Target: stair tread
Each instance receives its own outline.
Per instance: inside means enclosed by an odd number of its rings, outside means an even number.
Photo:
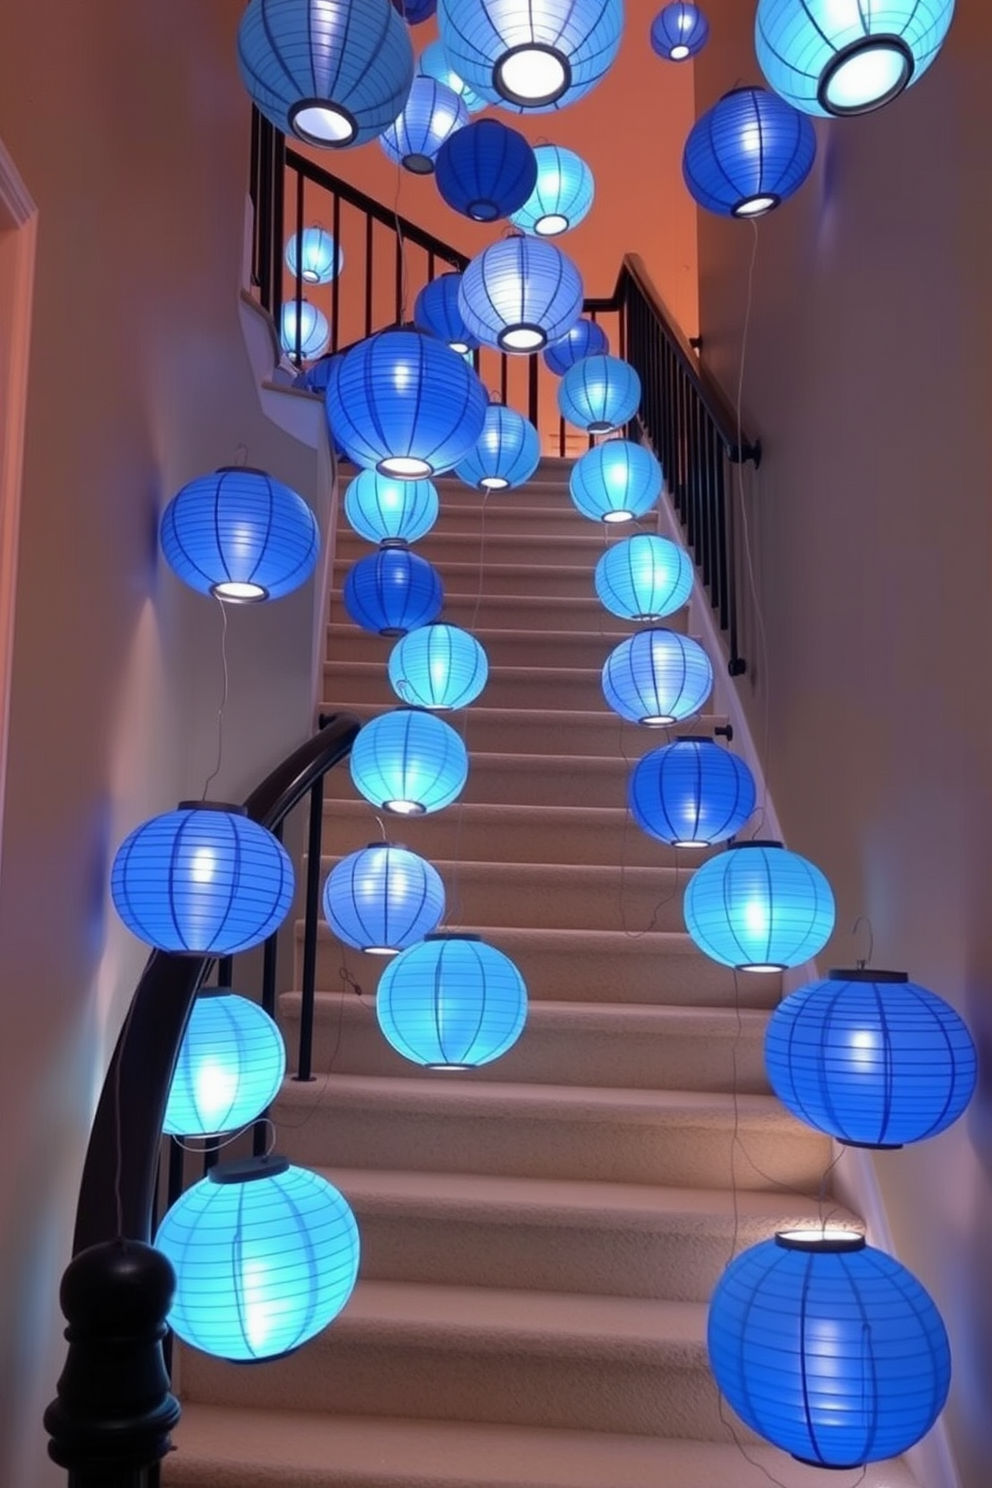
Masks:
[[[503,946],[573,948],[580,952],[592,950],[608,950],[613,955],[643,954],[644,947],[649,946],[654,954],[690,954],[698,960],[700,953],[687,932],[658,930],[627,932],[620,930],[598,930],[546,927],[501,927],[458,924],[459,932],[478,934]],[[334,939],[330,930],[322,920],[318,927],[318,938]],[[302,936],[301,924],[297,922],[297,933]],[[728,978],[733,976],[732,968],[726,969]]]
[[[676,1037],[687,1032],[697,1036],[734,1038],[762,1036],[770,1014],[765,1009],[706,1007],[628,1003],[602,1004],[548,999],[532,1002],[528,1009],[528,1027],[548,1024],[635,1036],[648,1033]],[[347,997],[346,1007],[361,1007],[353,993],[317,991],[315,995],[315,1015],[338,1018],[340,997]],[[288,1010],[298,1010],[302,995],[297,989],[281,994],[280,1006]]]

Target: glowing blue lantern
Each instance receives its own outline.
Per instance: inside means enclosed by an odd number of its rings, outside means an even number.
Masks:
[[[618,429],[633,419],[639,408],[641,396],[641,384],[637,373],[627,362],[609,355],[593,354],[584,357],[567,370],[558,386],[557,399],[560,412],[567,422],[590,433],[607,433]]]
[[[524,112],[545,112],[565,107],[587,94],[605,75],[617,55],[623,28],[623,0],[570,0],[565,6],[558,0],[531,0],[525,7],[516,0],[438,0],[438,22],[441,38],[451,63],[472,89],[489,101]]]
[[[321,1176],[274,1155],[218,1165],[183,1194],[167,1212],[155,1237],[155,1247],[171,1261],[176,1275],[176,1292],[168,1323],[181,1339],[206,1353],[236,1362],[276,1358],[291,1352],[321,1331],[340,1313],[352,1293],[358,1273],[359,1235],[354,1215],[340,1192]]]
[[[279,130],[321,147],[340,148],[364,143],[381,134],[401,112],[415,73],[409,30],[388,0],[336,0],[332,5],[316,0],[251,0],[238,27],[238,61],[243,83],[262,114]]]
[[[418,72],[426,76],[433,77],[450,88],[459,96],[471,115],[487,107],[487,101],[476,94],[467,86],[450,65],[443,44],[438,40],[426,46],[418,59],[417,66]]]
[[[606,703],[623,718],[650,727],[667,726],[692,716],[701,709],[712,689],[713,672],[705,650],[694,640],[664,628],[651,628],[640,631],[617,645],[609,655],[602,671],[602,685]]]
[[[480,695],[488,680],[488,663],[485,649],[470,633],[452,625],[437,623],[422,627],[398,641],[389,657],[388,676],[394,691],[403,702],[411,706],[435,710],[447,710],[465,707]]]
[[[809,119],[774,94],[758,87],[743,87],[726,94],[696,122],[685,144],[682,163],[683,177],[690,193],[699,204],[715,214],[732,217],[759,217],[779,206],[799,189],[812,169],[816,151],[815,133]]]
[[[389,542],[382,545],[377,552],[359,560],[350,567],[345,579],[343,594],[345,607],[351,619],[364,629],[386,636],[400,636],[437,618],[444,604],[444,589],[438,573],[428,561],[409,551],[405,544]]]
[[[652,534],[638,534],[608,548],[597,562],[594,579],[597,596],[608,611],[623,618],[645,623],[664,619],[685,605],[691,596],[693,584],[693,567],[687,552],[676,543]]]
[[[743,1421],[758,1434],[804,1462],[824,1468],[852,1468],[901,1455],[930,1429],[946,1401],[950,1380],[950,1351],[945,1328],[933,1300],[914,1276],[890,1255],[867,1245],[863,1237],[845,1229],[824,1229],[784,1232],[736,1256],[719,1281],[710,1302],[707,1341],[711,1366],[719,1388]]]
[[[437,928],[445,910],[445,893],[441,877],[430,863],[402,846],[378,842],[345,857],[331,871],[324,886],[323,910],[331,930],[344,943],[369,954],[390,955],[415,944]]]
[[[454,132],[468,124],[468,111],[455,93],[443,83],[418,75],[414,79],[407,101],[398,117],[380,137],[380,146],[389,158],[414,174],[425,175],[434,172],[436,157],[444,141]]]
[[[755,808],[756,790],[753,775],[743,760],[718,747],[712,739],[682,738],[646,754],[635,765],[628,784],[628,803],[636,824],[648,835],[675,847],[711,846],[732,837],[743,826]]]
[[[435,14],[436,10],[437,0],[391,0],[395,7],[410,26],[420,24]]]
[[[812,863],[775,842],[756,840],[733,844],[699,868],[687,885],[683,907],[687,930],[698,947],[711,959],[739,970],[777,972],[810,960],[821,950],[833,931],[835,915],[834,897],[824,874]]]
[[[294,877],[289,855],[271,832],[248,817],[242,807],[203,801],[181,802],[177,810],[154,817],[136,828],[119,847],[112,867],[111,894],[119,916],[138,938],[163,951],[201,955],[229,956],[263,942],[284,920],[293,897]]]
[[[275,1022],[258,1004],[228,991],[201,991],[193,1004],[173,1074],[163,1126],[166,1135],[208,1136],[237,1130],[254,1121],[277,1095],[285,1075],[286,1055],[283,1039]]]
[[[935,59],[948,33],[954,10],[954,0],[894,0],[866,4],[851,0],[759,0],[755,25],[756,58],[770,86],[790,104],[812,115],[857,115],[881,107],[919,79]]]
[[[596,322],[586,318],[579,318],[563,338],[547,347],[543,353],[544,362],[550,371],[559,377],[565,374],[576,362],[589,355],[609,353],[609,340],[607,334]]]
[[[527,1018],[527,993],[522,977],[511,959],[472,934],[434,934],[390,962],[380,980],[376,996],[376,1016],[386,1040],[404,1057],[427,1068],[448,1070],[475,1068],[499,1058],[518,1040]]]
[[[448,345],[450,349],[462,355],[478,346],[479,342],[469,331],[464,322],[458,303],[462,277],[460,273],[445,273],[428,282],[417,295],[414,307],[414,322],[418,329],[437,337]]]
[[[481,343],[511,353],[531,353],[564,336],[580,315],[583,301],[583,283],[577,267],[555,245],[539,239],[516,236],[493,243],[470,261],[463,275],[459,303],[465,323]]]
[[[896,1147],[934,1136],[959,1118],[974,1093],[977,1073],[976,1050],[966,1024],[948,1003],[899,972],[860,969],[831,971],[828,978],[798,989],[777,1007],[766,1030],[765,1059],[770,1083],[781,1100],[802,1120],[845,1143],[878,1148]]]
[[[569,492],[576,509],[586,518],[611,524],[623,523],[646,515],[656,504],[663,485],[663,472],[657,459],[646,446],[622,439],[609,441],[588,451],[574,463],[569,481]]]
[[[311,365],[299,371],[294,378],[293,386],[298,387],[322,397],[326,396],[326,390],[331,371],[331,367],[338,354],[336,353],[331,356],[324,356]],[[340,458],[346,455],[332,436],[336,455]]]
[[[449,206],[476,221],[489,222],[505,217],[523,205],[533,191],[537,177],[537,163],[533,149],[522,134],[494,119],[484,119],[470,124],[450,137],[439,152],[436,164],[436,183],[440,195]]]
[[[676,62],[684,61],[696,55],[704,47],[709,35],[709,24],[702,10],[690,0],[673,0],[656,15],[651,25],[650,36],[651,45],[656,54],[664,59]]]
[[[325,397],[329,426],[355,463],[401,479],[420,479],[450,469],[469,451],[483,429],[488,398],[472,367],[438,340],[417,330],[386,330],[364,340],[333,360]]]
[[[284,352],[291,357],[303,360],[313,360],[323,355],[330,343],[330,327],[326,315],[305,299],[301,301],[290,300],[282,304],[280,326],[280,344]]]
[[[433,528],[439,515],[439,497],[435,486],[428,480],[401,480],[364,469],[349,484],[345,492],[344,515],[354,531],[370,542],[381,543],[396,541],[411,543],[417,541]]]
[[[468,776],[468,757],[463,740],[451,726],[430,712],[401,708],[371,719],[358,733],[350,758],[350,773],[358,792],[375,806],[400,815],[430,814],[446,807],[460,795]]]
[[[279,599],[299,588],[313,573],[319,551],[319,531],[312,511],[300,495],[262,471],[244,467],[223,467],[184,486],[168,504],[160,521],[160,542],[165,559],[176,575],[196,592],[236,604]]]
[[[536,429],[523,415],[501,404],[491,403],[487,410],[485,425],[476,446],[455,468],[455,474],[468,485],[486,491],[499,491],[523,485],[535,473],[540,460],[540,437]]]
[[[342,271],[344,259],[343,251],[335,242],[331,234],[316,224],[303,229],[301,236],[301,247],[299,261],[297,257],[298,234],[293,233],[286,243],[285,256],[289,273],[296,277],[298,261],[300,265],[300,276],[306,284],[328,284]]]
[[[573,151],[551,144],[535,146],[534,153],[537,164],[537,179],[535,187],[523,206],[510,215],[510,219],[522,232],[548,237],[557,236],[573,229],[587,216],[593,204],[595,188],[592,172],[584,160]]]

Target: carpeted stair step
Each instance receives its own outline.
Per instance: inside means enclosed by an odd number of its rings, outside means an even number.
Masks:
[[[542,665],[538,659],[536,665],[504,666],[491,664],[485,694],[487,706],[499,708],[554,708],[585,711],[608,710],[602,693],[601,666],[556,669]],[[330,711],[357,703],[378,703],[382,709],[398,706],[398,700],[389,683],[386,668],[390,648],[387,638],[378,638],[383,646],[381,661],[367,662],[332,661],[325,663],[323,671],[323,711]]]
[[[589,598],[596,555],[594,550],[589,555],[576,557],[567,563],[547,562],[547,554],[531,554],[527,561],[493,553],[486,553],[482,586],[484,594],[523,596],[539,599],[544,596]],[[480,587],[479,554],[477,549],[466,559],[457,559],[452,555],[444,555],[442,575],[445,588],[457,593],[478,592]],[[340,601],[340,594],[349,562],[340,560],[335,563],[332,575],[333,584],[329,618],[331,622],[347,618]]]
[[[419,550],[430,534],[468,535],[478,540],[484,523],[486,537],[505,531],[546,538],[549,542],[562,535],[587,536],[594,534],[603,542],[601,529],[578,512],[567,493],[550,489],[534,491],[526,501],[511,501],[494,493],[484,501],[481,494],[466,489],[466,500],[455,501],[446,493],[442,493],[440,516],[432,532],[413,545]],[[351,557],[369,551],[372,545],[349,527],[344,519],[337,532],[336,551],[338,555]],[[618,528],[629,526],[632,533],[639,530],[656,530],[653,513],[642,523],[619,524]]]
[[[573,625],[581,630],[604,634],[618,641],[639,627],[635,621],[627,621],[607,611],[595,595],[590,572],[588,598],[539,598],[523,595],[478,595],[477,588],[456,592],[446,586],[443,618],[448,622],[474,631],[481,627],[521,630],[538,637],[546,630],[559,631]],[[670,618],[674,628],[678,626],[682,611]]]
[[[558,758],[549,755],[489,754],[474,749],[469,732],[467,743],[469,754],[468,778],[462,794],[466,803],[521,805],[595,806],[623,809],[626,804],[628,766],[622,758],[569,756]],[[330,772],[326,781],[326,799],[355,799],[358,794],[348,771],[340,769]]]
[[[566,568],[583,566],[588,577],[604,547],[601,530],[590,522],[586,529],[552,537],[500,528],[449,533],[441,523],[414,545],[415,553],[433,563],[446,583],[449,564],[472,564],[477,581],[481,562],[485,576],[491,565],[541,566],[549,570],[559,565]],[[336,588],[341,586],[346,571],[357,558],[374,551],[372,544],[356,540],[353,548],[346,539],[335,558],[333,570]]]
[[[472,633],[485,649],[490,667],[523,667],[538,666],[551,669],[601,667],[614,646],[624,639],[624,633],[604,634],[593,628],[585,632],[576,629],[546,630],[536,634],[514,629],[498,629],[472,626]],[[327,656],[335,663],[373,662],[384,666],[398,638],[379,635],[349,622],[329,627]]]

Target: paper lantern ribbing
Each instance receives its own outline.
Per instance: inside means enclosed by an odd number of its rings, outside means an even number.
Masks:
[[[370,542],[379,544],[393,541],[413,543],[425,536],[434,526],[439,514],[439,495],[433,483],[426,480],[401,480],[383,475],[371,470],[364,470],[351,480],[345,492],[344,514],[353,530]]]
[[[710,212],[731,217],[759,217],[779,206],[800,188],[813,166],[817,140],[810,120],[768,90],[745,86],[725,95],[696,122],[684,146],[682,168],[686,186],[696,201]]]
[[[650,727],[666,726],[690,717],[699,711],[712,690],[713,678],[712,668],[705,650],[694,640],[664,628],[648,628],[619,643],[609,655],[602,671],[602,687],[607,704],[623,718]]]
[[[725,851],[702,865],[688,882],[683,904],[686,927],[695,944],[713,960],[741,971],[778,972],[813,958],[827,942],[834,928],[835,906],[830,884],[817,866],[795,853],[785,850],[780,842],[756,840],[731,844]]]
[[[638,534],[609,547],[597,562],[594,579],[597,596],[608,611],[625,619],[646,623],[665,619],[682,607],[690,600],[694,579],[693,566],[688,554],[680,545],[652,534]]]
[[[766,1031],[765,1060],[770,1082],[777,1095],[800,1119],[845,1143],[878,1148],[896,1147],[934,1136],[959,1118],[974,1092],[978,1068],[975,1047],[965,1023],[947,1002],[898,971],[832,970],[828,978],[805,986],[784,999],[773,1014]]]
[[[743,760],[718,747],[712,739],[683,738],[649,752],[636,763],[628,783],[628,805],[638,826],[649,835],[675,847],[709,846],[724,841],[741,829],[755,808],[756,790],[753,775]]]
[[[428,561],[409,551],[405,544],[386,542],[375,553],[359,560],[351,566],[346,576],[343,591],[344,605],[351,619],[364,629],[386,636],[400,636],[436,619],[444,605],[444,591],[440,576]]]
[[[461,273],[445,273],[431,280],[419,292],[414,303],[414,322],[418,329],[434,336],[446,343],[450,349],[461,355],[477,347],[479,343],[470,333],[461,316],[458,300],[462,277]]]
[[[497,241],[471,260],[464,272],[458,303],[465,323],[481,343],[509,353],[531,353],[564,336],[580,315],[583,301],[583,283],[577,267],[555,245],[540,239],[517,236]]]
[[[709,1307],[707,1348],[716,1382],[736,1413],[758,1434],[804,1462],[824,1468],[853,1468],[902,1454],[930,1429],[945,1403],[950,1383],[950,1350],[944,1325],[932,1299],[915,1277],[896,1260],[847,1230],[785,1232],[737,1255],[718,1282]]]
[[[571,150],[551,144],[535,146],[534,152],[537,168],[537,179],[533,190],[521,208],[510,214],[510,221],[523,232],[548,237],[561,235],[577,226],[588,214],[593,204],[595,189],[592,171],[583,159]]]
[[[424,175],[433,173],[438,152],[447,138],[468,123],[468,111],[455,92],[437,80],[418,75],[414,79],[406,103],[397,118],[379,138],[380,145],[387,157],[413,174]]]
[[[326,352],[330,343],[330,326],[326,316],[316,307],[305,299],[301,301],[289,300],[282,305],[280,323],[280,346],[288,356],[302,360],[314,360]]]
[[[434,623],[412,632],[397,642],[388,660],[388,677],[394,692],[407,705],[433,710],[449,710],[465,707],[480,695],[488,679],[488,661],[484,647],[468,632],[448,624]]]
[[[518,412],[499,403],[491,403],[487,409],[485,425],[477,443],[465,458],[456,465],[455,474],[468,485],[484,491],[501,491],[522,485],[534,474],[540,461],[540,437],[535,427]]]
[[[485,119],[469,124],[448,139],[438,154],[436,165],[436,187],[444,201],[455,210],[477,222],[491,222],[507,216],[523,205],[533,190],[537,177],[537,163],[533,149],[522,134],[494,119]]]
[[[372,719],[359,731],[349,761],[352,780],[360,794],[377,807],[401,815],[423,815],[443,809],[460,795],[468,777],[468,755],[460,735],[448,724],[428,711],[402,707]]]
[[[577,361],[589,355],[609,353],[609,340],[605,331],[594,321],[581,317],[562,338],[547,347],[542,354],[545,364],[551,372],[558,376],[564,375]]]
[[[666,60],[680,62],[695,56],[704,47],[709,35],[709,24],[702,10],[690,0],[672,0],[657,15],[651,25],[650,36],[651,45],[656,54]]]
[[[452,1070],[478,1067],[499,1058],[517,1041],[527,1018],[527,989],[513,961],[472,934],[435,934],[396,958],[386,968],[376,992],[376,1015],[385,1038],[403,1057],[428,1068]]]
[[[645,516],[656,504],[663,485],[663,471],[657,459],[646,446],[622,439],[609,441],[589,450],[574,463],[569,481],[569,493],[574,506],[586,519],[609,524],[623,523]]]
[[[343,943],[370,954],[391,955],[417,943],[437,928],[445,909],[445,893],[441,877],[429,862],[404,847],[378,842],[349,855],[333,867],[324,885],[323,910],[331,930]]]
[[[560,413],[571,424],[592,434],[613,432],[633,419],[640,405],[641,386],[638,374],[626,361],[604,354],[585,355],[566,371],[557,389],[557,400]]]
[[[257,1118],[276,1096],[285,1076],[286,1054],[282,1036],[273,1019],[256,1003],[225,990],[200,992],[193,1004],[173,1074],[162,1130],[168,1135],[211,1136],[240,1129]]]
[[[339,1191],[318,1174],[289,1164],[285,1158],[272,1155],[219,1165],[181,1196],[164,1216],[153,1243],[174,1265],[177,1287],[168,1323],[181,1339],[208,1354],[236,1362],[276,1358],[293,1351],[328,1325],[346,1305],[358,1277],[359,1235],[353,1213]]]
[[[243,82],[262,114],[280,131],[293,134],[311,144],[333,149],[361,144],[381,134],[400,113],[414,76],[413,52],[408,28],[388,0],[337,0],[333,5],[311,0],[250,0],[238,29],[238,62]]]
[[[439,41],[434,41],[424,48],[417,62],[417,71],[423,75],[433,77],[450,88],[461,98],[470,115],[480,111],[488,106],[487,101],[479,96],[470,89],[452,68],[445,52],[443,44]]]
[[[293,233],[287,241],[285,249],[286,264],[291,275],[296,276],[298,260],[300,265],[300,276],[306,284],[328,284],[342,271],[344,260],[343,251],[331,235],[318,225],[312,225],[303,229],[300,239],[299,261],[297,257],[298,234]]]

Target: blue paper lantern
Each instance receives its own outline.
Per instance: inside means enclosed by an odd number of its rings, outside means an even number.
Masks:
[[[312,575],[319,551],[319,533],[315,517],[302,497],[264,472],[246,467],[223,467],[182,487],[163,512],[159,535],[163,555],[173,572],[194,591],[232,603],[248,603],[279,599],[299,588]]]
[[[309,392],[325,397],[332,366],[340,353],[335,353],[330,356],[323,356],[308,367],[301,369],[294,377],[293,386],[304,389]],[[336,456],[345,457],[345,453],[336,440],[332,439]]]
[[[193,1004],[173,1074],[163,1126],[165,1134],[203,1137],[236,1131],[255,1120],[277,1095],[285,1076],[286,1052],[282,1037],[273,1019],[258,1004],[228,991],[200,992]]]
[[[583,304],[583,283],[577,267],[554,245],[539,239],[518,236],[496,241],[471,260],[463,274],[459,304],[465,323],[481,343],[509,353],[531,353],[564,336],[578,318]]]
[[[436,80],[419,75],[414,78],[408,98],[400,114],[379,139],[380,146],[389,159],[415,174],[424,175],[433,173],[438,152],[446,139],[455,131],[468,124],[468,111],[455,92]]]
[[[313,360],[325,354],[330,343],[330,327],[326,315],[305,299],[301,301],[289,300],[282,305],[280,323],[280,346],[288,356],[302,360]]]
[[[755,25],[756,58],[770,86],[790,104],[812,115],[857,115],[881,107],[919,79],[935,59],[947,35],[954,12],[954,0],[885,0],[884,4],[829,3],[825,0],[759,0]]]
[[[605,75],[617,55],[623,28],[623,0],[530,0],[524,7],[519,0],[438,0],[438,24],[442,42],[453,66],[473,90],[493,103],[522,112],[545,112],[569,106],[588,93]]]
[[[457,74],[451,66],[442,43],[438,40],[425,47],[417,62],[417,71],[423,75],[433,77],[450,88],[461,98],[470,115],[480,111],[488,106],[487,101],[472,91]]]
[[[608,548],[597,562],[594,577],[596,593],[605,608],[617,616],[642,623],[653,622],[666,618],[684,606],[690,599],[694,581],[693,566],[688,554],[680,545],[652,534],[638,534]]]
[[[488,662],[485,649],[470,633],[452,625],[437,623],[422,627],[398,641],[389,656],[388,673],[390,684],[400,700],[411,706],[435,710],[447,710],[465,707],[480,695],[488,679]]]
[[[451,726],[429,712],[403,708],[375,717],[359,731],[349,760],[352,780],[360,794],[378,808],[406,816],[433,813],[447,806],[461,794],[468,776],[468,756],[463,740]]]
[[[416,330],[386,330],[366,339],[333,360],[326,393],[327,416],[330,428],[355,463],[401,479],[428,478],[453,467],[477,441],[485,420],[488,398],[472,367],[437,339]]]
[[[281,132],[293,134],[311,144],[333,149],[361,144],[381,134],[401,112],[415,72],[409,30],[388,0],[334,0],[333,5],[316,0],[250,0],[238,31],[238,61],[243,83],[262,114]]]
[[[392,0],[393,5],[409,25],[418,25],[430,18],[436,13],[437,0]]]
[[[593,203],[595,191],[593,174],[586,162],[573,151],[554,145],[536,145],[534,152],[537,165],[537,179],[534,189],[521,208],[510,214],[510,221],[523,232],[547,237],[558,236],[573,229],[588,215]]]
[[[798,989],[775,1009],[765,1034],[765,1061],[770,1082],[777,1095],[800,1119],[845,1143],[878,1148],[896,1147],[937,1135],[960,1117],[974,1092],[977,1074],[976,1050],[966,1024],[948,1003],[925,988],[910,981],[905,973],[861,969],[831,971],[828,978]]]
[[[523,205],[533,191],[537,177],[537,163],[533,149],[522,134],[494,119],[487,118],[470,124],[450,137],[438,153],[435,172],[437,188],[444,201],[455,210],[478,222],[491,222],[509,215]]]
[[[537,469],[541,457],[540,437],[535,427],[518,412],[499,403],[491,403],[487,410],[484,428],[475,446],[455,468],[455,474],[468,485],[484,491],[499,491],[517,487],[527,482]]]
[[[867,1245],[862,1237],[843,1229],[786,1232],[748,1249],[734,1259],[717,1284],[709,1308],[707,1349],[716,1381],[731,1406],[752,1430],[802,1461],[824,1468],[852,1468],[901,1455],[930,1429],[946,1401],[950,1380],[950,1352],[946,1331],[935,1304],[917,1279],[891,1255]]]
[[[138,938],[163,951],[201,955],[230,956],[262,942],[281,925],[291,905],[295,878],[288,854],[272,833],[246,816],[243,807],[202,801],[180,803],[178,809],[152,818],[139,826],[122,843],[115,856],[111,878],[111,897],[122,920]]]
[[[624,523],[644,516],[655,506],[663,486],[663,472],[658,460],[646,446],[622,439],[610,441],[589,450],[574,463],[569,480],[569,491],[574,507],[586,518],[611,524]]]
[[[711,212],[728,217],[759,217],[779,206],[799,189],[812,169],[816,151],[816,136],[809,119],[774,94],[757,87],[742,87],[725,95],[696,122],[684,146],[682,169],[687,188],[698,203]]]
[[[695,640],[664,628],[648,628],[619,643],[610,653],[602,670],[602,687],[607,704],[623,718],[650,727],[667,726],[691,717],[701,709],[712,689],[713,673],[706,651]]]
[[[427,534],[436,523],[439,513],[439,496],[433,483],[426,480],[402,480],[382,475],[372,470],[364,470],[351,480],[345,492],[344,514],[353,530],[370,542],[379,543],[394,541],[413,543]]]
[[[405,544],[386,542],[377,551],[351,565],[345,579],[343,594],[345,607],[351,619],[364,629],[386,636],[400,636],[436,619],[444,604],[444,591],[440,576],[428,561],[409,551]]]
[[[799,855],[784,849],[781,843],[758,840],[731,844],[725,851],[702,865],[688,882],[683,904],[686,928],[697,946],[711,959],[741,971],[778,972],[816,957],[833,932],[835,913],[834,898],[827,879],[815,865]]]
[[[712,739],[682,738],[646,754],[636,763],[628,782],[628,803],[636,824],[648,835],[675,847],[711,846],[732,837],[744,825],[754,810],[757,794],[753,775],[743,760],[718,747]]]
[[[296,277],[298,260],[300,265],[300,276],[305,283],[322,285],[331,282],[342,271],[344,260],[343,250],[335,242],[333,236],[318,225],[314,224],[303,229],[300,235],[301,243],[299,261],[297,257],[298,235],[294,232],[287,241],[285,251],[286,264],[291,275]]]
[[[462,278],[461,273],[445,273],[428,282],[417,295],[414,307],[414,322],[418,329],[435,336],[447,344],[450,349],[462,355],[478,346],[479,342],[469,331],[463,320],[459,306],[459,295]]]
[[[581,317],[562,338],[547,347],[542,354],[545,364],[551,372],[561,377],[578,361],[587,356],[609,352],[609,340],[607,334],[597,322]]]
[[[441,877],[430,863],[402,846],[379,842],[346,856],[330,871],[323,892],[323,910],[331,930],[344,943],[368,954],[390,955],[414,945],[436,929],[445,911],[445,893]]]
[[[631,421],[638,411],[641,397],[641,384],[637,373],[627,362],[609,355],[593,354],[584,357],[567,370],[558,386],[557,397],[559,411],[566,421],[590,434],[613,432]]]
[[[177,1286],[168,1324],[181,1339],[206,1353],[236,1362],[276,1358],[291,1352],[321,1331],[342,1311],[354,1288],[359,1264],[359,1233],[352,1211],[339,1191],[317,1173],[290,1165],[285,1158],[273,1155],[219,1165],[184,1193],[164,1216],[153,1243],[173,1264]]]
[[[376,1015],[385,1038],[403,1057],[428,1068],[450,1070],[475,1068],[499,1058],[519,1039],[527,1017],[527,996],[525,984],[513,961],[472,934],[434,934],[394,959],[385,969],[376,993]]]
[[[709,24],[702,10],[690,0],[674,0],[662,9],[653,20],[650,31],[651,46],[657,55],[667,60],[680,62],[695,56],[705,45],[709,35]]]

